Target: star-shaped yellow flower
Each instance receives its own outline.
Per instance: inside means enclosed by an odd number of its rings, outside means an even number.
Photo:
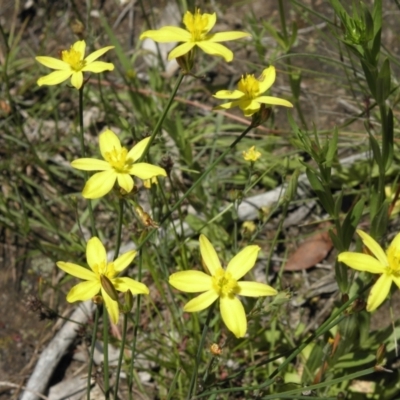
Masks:
[[[131,192],[134,186],[134,182],[131,175],[136,176],[143,180],[151,179],[156,176],[166,176],[166,171],[162,168],[151,164],[140,162],[136,162],[142,155],[150,138],[146,138],[137,143],[130,151],[121,146],[121,142],[115,133],[108,129],[99,135],[100,152],[104,160],[100,160],[91,158],[81,158],[71,162],[72,167],[80,170],[91,171],[102,171],[95,174],[87,181],[82,193],[83,197],[90,199],[100,198],[108,193],[113,187],[116,181],[127,193]]]
[[[257,79],[252,75],[246,75],[241,78],[238,84],[238,89],[233,91],[225,90],[218,91],[213,97],[220,99],[231,99],[232,101],[218,106],[214,108],[215,110],[224,109],[229,109],[238,106],[240,107],[246,117],[254,114],[260,109],[261,104],[272,105],[278,105],[288,107],[294,107],[289,101],[280,98],[269,96],[263,96],[262,94],[270,88],[276,79],[276,72],[274,67],[271,66],[263,70],[261,77]]]
[[[107,46],[92,53],[85,58],[86,42],[83,40],[74,43],[69,50],[65,50],[61,52],[61,60],[52,57],[42,56],[36,57],[36,60],[47,67],[58,70],[38,79],[37,83],[39,86],[46,85],[56,85],[63,82],[71,77],[71,84],[77,89],[81,89],[83,82],[83,72],[89,72],[100,73],[107,70],[111,71],[115,68],[113,64],[99,61],[94,61],[115,46]]]
[[[150,38],[156,42],[164,43],[169,42],[185,42],[178,46],[169,53],[168,60],[183,56],[196,46],[200,47],[205,53],[217,56],[221,56],[228,62],[232,61],[233,57],[232,51],[217,42],[234,40],[249,36],[247,32],[234,31],[215,33],[209,33],[216,23],[216,14],[201,14],[198,8],[194,14],[188,11],[184,15],[183,20],[186,30],[178,27],[168,26],[163,27],[157,30],[148,30],[141,34],[140,39]]]
[[[56,263],[58,267],[69,274],[85,281],[71,288],[66,298],[68,302],[83,301],[88,300],[101,293],[111,321],[116,324],[119,318],[119,311],[118,302],[109,295],[110,291],[116,291],[125,292],[129,290],[134,294],[148,294],[149,290],[145,285],[137,281],[127,277],[116,276],[130,265],[137,253],[135,250],[125,253],[112,262],[107,262],[107,256],[106,251],[102,243],[97,237],[93,237],[87,242],[86,253],[86,257],[90,270],[73,263],[60,261]],[[105,282],[110,283],[114,288],[107,288]]]
[[[381,275],[372,288],[369,295],[367,303],[367,311],[373,311],[379,307],[386,298],[393,282],[400,288],[400,234],[397,234],[391,243],[386,253],[378,243],[370,236],[361,230],[356,230],[361,238],[365,246],[370,250],[374,257],[368,254],[347,252],[339,253],[338,260],[343,263],[354,269]]]
[[[226,270],[222,268],[216,252],[213,246],[204,235],[200,235],[199,241],[201,255],[209,274],[196,270],[178,272],[171,275],[169,279],[169,283],[178,290],[189,293],[204,292],[191,300],[184,306],[184,311],[191,312],[195,312],[200,311],[206,308],[219,298],[220,311],[223,320],[229,330],[238,338],[242,337],[246,334],[247,328],[247,321],[244,307],[236,295],[255,297],[276,295],[277,291],[269,285],[257,282],[239,281],[244,275],[254,267],[260,248],[254,244],[246,247],[237,254],[228,264]]]
[[[247,150],[248,151],[243,151],[243,153],[242,154],[245,161],[249,161],[254,162],[258,160],[261,156],[261,153],[256,150],[254,145]]]

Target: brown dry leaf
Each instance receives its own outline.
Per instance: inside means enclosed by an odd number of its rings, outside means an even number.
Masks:
[[[328,232],[322,232],[314,235],[306,241],[301,244],[296,250],[289,258],[284,268],[284,271],[298,271],[310,268],[325,259],[328,254],[333,246],[332,242],[329,236]]]

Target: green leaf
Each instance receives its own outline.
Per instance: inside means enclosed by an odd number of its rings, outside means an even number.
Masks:
[[[362,216],[365,203],[365,199],[361,198],[347,215],[343,223],[342,228],[343,235],[342,239],[343,245],[346,249],[348,249],[352,240],[355,231]]]
[[[333,198],[331,193],[329,189],[325,189],[321,182],[319,177],[309,169],[307,169],[306,173],[309,181],[312,188],[315,192],[319,199],[326,212],[332,217],[334,217],[334,209],[335,207]]]
[[[386,233],[387,229],[388,221],[389,217],[388,216],[388,212],[390,204],[390,202],[386,201],[385,200],[374,217],[371,222],[371,236],[378,240]]]
[[[388,97],[389,97],[391,84],[391,78],[390,63],[387,57],[383,63],[380,71],[377,78],[376,83],[376,99],[379,104],[383,104]]]

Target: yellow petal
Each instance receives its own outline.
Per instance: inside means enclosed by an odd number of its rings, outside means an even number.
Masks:
[[[186,271],[177,272],[169,276],[169,281],[170,285],[179,290],[189,293],[195,293],[199,292],[208,291],[212,288],[212,278],[208,275],[201,271],[190,270]]]
[[[81,158],[72,161],[71,164],[72,167],[79,170],[90,171],[99,171],[110,170],[114,169],[112,167],[107,161],[90,158]]]
[[[259,87],[260,93],[264,93],[266,91],[272,86],[275,81],[276,77],[276,71],[274,66],[267,67],[269,68],[264,69],[259,80],[260,82]]]
[[[220,310],[222,319],[229,330],[238,338],[244,337],[246,333],[247,329],[247,321],[246,316],[243,305],[238,298],[234,297],[225,296],[220,298]]]
[[[110,319],[113,324],[117,324],[118,323],[119,315],[119,309],[117,301],[114,301],[107,293],[102,287],[101,291],[106,308]]]
[[[260,96],[255,99],[257,102],[269,105],[276,105],[288,107],[293,107],[293,104],[288,101],[287,100],[271,96]]]
[[[342,262],[352,268],[357,270],[362,271],[381,274],[386,271],[386,266],[381,264],[377,259],[369,255],[360,253],[344,252],[339,254],[338,259],[339,262]]]
[[[72,73],[70,65],[62,60],[51,57],[43,56],[39,56],[34,58],[36,59],[36,60],[43,65],[44,65],[49,68],[57,70],[69,71]]]
[[[233,279],[238,280],[244,276],[247,272],[253,268],[257,259],[260,247],[256,245],[250,245],[241,250],[236,256],[232,258],[227,267],[225,271],[231,273]]]
[[[376,282],[372,288],[369,295],[367,303],[367,311],[371,312],[378,308],[386,299],[388,295],[390,288],[391,288],[392,280],[391,276],[387,274],[383,274]]]
[[[199,238],[201,256],[209,272],[212,276],[215,275],[217,271],[222,269],[218,256],[214,248],[210,242],[205,235],[201,234]]]
[[[37,83],[39,86],[46,85],[56,85],[66,80],[72,75],[72,71],[68,70],[66,71],[55,71],[45,76],[38,79]]]
[[[166,26],[156,30],[150,30],[143,32],[140,36],[140,41],[146,38],[150,38],[156,42],[162,43],[173,42],[183,42],[191,40],[191,34],[187,31],[181,28],[177,27],[170,26]]]
[[[95,51],[87,56],[85,59],[86,65],[90,64],[111,49],[115,48],[113,47],[115,46],[108,46],[106,47],[105,47]],[[97,71],[92,71],[95,72]]]
[[[137,250],[133,250],[125,253],[121,255],[113,262],[114,264],[114,269],[116,273],[120,273],[130,265],[137,254]]]
[[[239,100],[236,100],[236,101],[225,103],[215,107],[212,109],[215,110],[228,109],[236,107],[239,105]]]
[[[129,170],[129,174],[136,176],[143,180],[150,179],[156,176],[166,176],[166,171],[162,168],[151,164],[145,163],[137,163],[132,166]]]
[[[86,281],[82,282],[71,288],[66,298],[67,301],[71,303],[77,301],[85,301],[90,299],[99,293],[101,286],[99,281]]]
[[[117,173],[117,180],[120,187],[124,189],[127,193],[130,193],[132,191],[134,184],[132,177],[127,173]]]
[[[86,259],[88,264],[92,270],[99,265],[107,262],[107,256],[105,248],[101,242],[98,237],[93,237],[87,242],[86,251]]]
[[[221,90],[216,93],[212,96],[218,99],[239,99],[246,95],[241,91],[237,90],[229,91],[231,90]]]
[[[100,134],[99,139],[99,145],[101,154],[104,159],[106,159],[106,153],[112,152],[114,149],[118,151],[118,153],[121,149],[121,144],[120,140],[116,134],[112,131],[108,129],[106,130]]]
[[[115,183],[117,176],[116,172],[113,170],[108,170],[110,171],[105,171],[94,174],[87,182],[82,192],[83,197],[89,199],[94,199],[102,197],[108,193],[113,187]]]
[[[75,42],[72,46],[73,49],[81,54],[81,60],[85,59],[84,58],[85,53],[86,49],[86,44],[84,40],[79,41]]]
[[[112,282],[116,290],[120,291],[121,292],[125,292],[129,290],[134,294],[149,294],[149,290],[147,286],[142,283],[130,278],[126,277],[118,277],[120,278],[116,278],[112,279]]]
[[[237,31],[229,31],[227,32],[221,32],[212,34],[208,34],[204,41],[208,41],[213,42],[218,42],[234,40],[246,37],[252,37],[249,33]]]
[[[168,60],[171,60],[182,56],[188,53],[195,45],[195,43],[193,42],[187,42],[178,46],[171,51],[168,56]]]
[[[83,67],[81,71],[86,72],[100,73],[106,71],[113,71],[114,69],[114,64],[100,61],[95,61]]]
[[[239,286],[240,290],[237,294],[243,296],[256,297],[269,296],[273,296],[278,294],[277,290],[266,284],[261,283],[257,282],[253,282],[241,281],[242,282],[237,282],[238,286]]]
[[[141,158],[149,142],[150,138],[151,137],[148,137],[140,141],[132,147],[132,149],[128,152],[127,157],[129,159],[133,161],[136,161]]]
[[[200,42],[195,43],[206,53],[215,56],[220,56],[224,58],[226,62],[229,62],[233,60],[233,52],[226,47],[218,43],[215,43],[204,41]]]
[[[208,290],[210,291],[205,292],[189,301],[184,307],[184,311],[189,312],[197,312],[203,310],[211,305],[218,298],[218,294],[213,290]]]
[[[87,280],[96,280],[97,278],[95,274],[90,270],[88,269],[73,263],[59,261],[55,264],[64,271],[69,274],[80,279]]]
[[[75,72],[74,72],[71,77],[71,83],[76,89],[80,89],[82,87],[83,81],[83,73],[79,71]]]
[[[387,266],[389,265],[387,256],[385,252],[379,244],[369,235],[361,230],[357,230],[358,235],[360,236],[364,244],[380,262],[382,265]]]

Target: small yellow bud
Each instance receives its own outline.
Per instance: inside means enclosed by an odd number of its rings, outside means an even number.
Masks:
[[[254,162],[258,160],[261,156],[261,153],[257,151],[256,152],[255,146],[251,146],[247,151],[243,151],[242,155],[243,155],[244,160]]]

